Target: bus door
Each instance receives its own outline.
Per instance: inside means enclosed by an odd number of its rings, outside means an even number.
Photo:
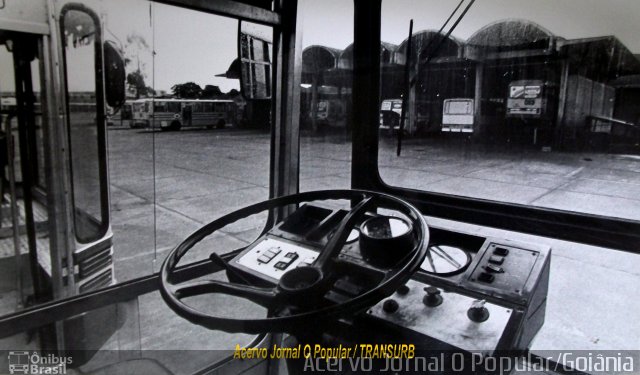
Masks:
[[[192,114],[193,110],[192,105],[191,103],[185,103],[182,110],[182,117],[184,125],[185,126],[192,126]]]
[[[10,222],[10,226],[0,228],[0,245],[3,249],[0,261],[0,273],[15,275],[15,300],[11,301],[14,306],[2,306],[3,309],[12,308],[20,308],[47,300],[50,293],[50,284],[45,279],[45,271],[50,269],[50,262],[41,261],[39,253],[47,255],[49,247],[47,241],[40,241],[39,237],[48,237],[45,182],[43,157],[41,100],[37,96],[40,90],[39,73],[41,39],[37,35],[6,30],[0,30],[0,44],[4,44],[1,59],[11,61],[12,75],[3,77],[0,90],[6,95],[0,108],[1,119],[0,130],[0,168],[2,172],[0,179],[0,195],[4,206],[0,212],[4,214],[3,221]]]
[[[27,13],[20,2],[8,3],[0,16],[0,60],[5,74],[0,76],[1,92],[7,97],[1,109],[0,158],[1,167],[0,186],[1,201],[11,207],[1,209],[0,213],[8,213],[10,224],[0,228],[0,272],[3,276],[3,285],[14,284],[13,298],[2,298],[2,311],[12,311],[96,289],[113,283],[111,232],[109,222],[106,162],[104,74],[103,61],[113,61],[113,47],[102,46],[99,18],[85,6],[68,4],[52,10],[43,2],[32,2]],[[85,343],[103,341],[106,337],[104,329],[98,335],[87,333],[87,329],[92,323],[81,314],[60,324],[44,327],[39,335],[41,348],[62,350]],[[56,31],[48,25],[51,14],[60,20],[60,30]],[[111,89],[124,88],[124,75],[120,86],[114,79]],[[25,18],[24,26],[12,21],[21,17]],[[111,100],[112,105],[125,100],[123,95],[119,100]],[[93,321],[104,321],[100,316],[94,316]],[[60,72],[61,80],[51,79]],[[15,277],[15,284],[4,278]],[[56,44],[52,40],[60,40],[59,50]],[[59,60],[60,71],[54,67]],[[124,66],[116,64],[124,73]]]
[[[53,228],[56,221],[53,216],[51,185],[51,169],[47,129],[51,116],[47,114],[46,87],[52,82],[46,79],[46,68],[50,62],[48,13],[45,1],[33,1],[28,4],[21,2],[8,2],[0,8],[0,116],[0,210],[0,283],[3,287],[0,303],[0,311],[11,312],[64,296],[62,275],[63,271],[59,259],[50,250],[57,236]]]
[[[66,249],[66,254],[59,254],[60,258],[65,259],[68,271],[65,281],[66,295],[80,294],[114,284],[112,229],[110,224],[106,129],[106,105],[116,109],[124,104],[124,64],[118,49],[110,42],[103,43],[100,17],[94,11],[82,4],[68,3],[59,8],[60,39],[65,115],[66,142],[68,142],[68,152],[63,159],[66,165],[70,186],[68,199],[57,204],[65,205],[70,217],[66,233],[69,233],[69,245]],[[72,348],[80,343],[89,350],[100,348],[105,341],[116,329],[115,306],[107,307],[74,317],[64,322],[62,345]],[[97,321],[104,326],[95,330]],[[64,247],[58,247],[55,251],[64,251]]]

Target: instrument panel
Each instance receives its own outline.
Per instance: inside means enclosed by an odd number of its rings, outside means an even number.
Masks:
[[[384,327],[396,337],[413,337],[425,342],[437,342],[463,351],[478,352],[491,356],[503,350],[511,352],[525,351],[544,322],[550,266],[551,249],[544,245],[517,242],[502,238],[488,238],[430,227],[430,244],[428,254],[421,267],[404,286],[349,321],[350,331],[357,336],[375,335],[359,339],[375,341],[378,327]],[[349,211],[306,204],[300,208],[235,257],[228,265],[239,270],[256,284],[277,284],[283,274],[294,268],[312,264]],[[363,270],[384,271],[385,266],[371,261],[369,253],[361,247],[369,242],[363,241],[362,225],[378,214],[371,212],[366,215],[354,226],[338,256],[338,262],[347,262]],[[349,275],[337,281],[333,289],[324,297],[335,302],[345,301],[367,290],[367,282],[358,283],[358,275]],[[380,251],[394,251],[393,246],[374,246]]]
[[[318,255],[317,251],[304,247],[300,245],[277,237],[267,236],[257,242],[247,251],[242,256],[237,258],[232,261],[233,264],[245,270],[250,270],[267,281],[276,283],[285,272],[296,267],[307,266],[311,265]]]

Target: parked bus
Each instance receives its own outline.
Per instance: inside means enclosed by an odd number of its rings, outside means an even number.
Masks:
[[[510,82],[506,105],[505,121],[506,125],[506,136],[513,142],[550,147],[553,143],[554,138],[558,100],[557,86],[539,79],[531,79],[527,80],[517,80]]]
[[[346,119],[345,105],[342,100],[331,98],[333,99],[322,99],[317,102],[316,121],[324,126],[335,127],[344,127]]]
[[[544,83],[540,80],[520,80],[516,81],[512,81],[509,85],[509,95],[507,101],[507,117],[520,116],[525,116],[539,118],[543,113],[546,100],[544,96]]]
[[[133,103],[133,119],[131,127],[153,128],[154,129],[159,128],[162,130],[178,130],[184,127],[200,127],[205,126],[210,129],[214,127],[219,128],[223,128],[229,124],[233,124],[236,117],[236,106],[234,100],[207,100],[185,99],[156,99],[151,98],[138,100]]]
[[[474,100],[467,98],[458,98],[456,99],[445,99],[443,105],[443,111],[442,132],[450,132],[473,133],[474,107]]]
[[[127,126],[127,125],[131,126],[132,122],[133,110],[133,101],[127,100],[124,104],[121,109],[117,111],[113,114],[108,116],[107,123],[108,126]]]
[[[402,99],[387,99],[382,101],[380,108],[379,115],[379,126],[381,130],[387,130],[391,131],[399,129],[402,112]]]

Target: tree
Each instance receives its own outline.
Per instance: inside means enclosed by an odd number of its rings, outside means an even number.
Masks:
[[[224,95],[221,91],[219,87],[214,85],[205,85],[204,90],[203,88],[201,98],[213,99],[223,97]]]
[[[235,89],[231,89],[230,91],[226,93],[226,97],[228,98],[232,98],[236,97],[241,94],[240,93],[239,91]]]
[[[173,85],[171,89],[173,93],[173,95],[179,98],[192,99],[196,99],[201,97],[203,89],[197,84],[193,82],[188,82],[186,83]]]
[[[144,76],[140,70],[137,70],[127,74],[126,81],[128,88],[129,92],[134,93],[136,99],[149,95],[153,95],[154,91],[151,87],[146,86],[146,84],[144,80]]]
[[[141,53],[145,54],[150,52],[150,47],[142,36],[133,32],[132,34],[127,35],[125,47],[125,66],[130,67],[131,62],[136,64],[136,69],[128,73],[126,78],[127,90],[138,99],[138,98],[154,94],[154,90],[150,87],[146,85],[145,80],[146,75],[144,72],[146,69],[146,64],[140,61],[140,55]]]

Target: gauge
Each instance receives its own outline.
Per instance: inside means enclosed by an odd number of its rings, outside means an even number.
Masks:
[[[446,245],[430,245],[427,256],[421,266],[421,269],[429,273],[442,276],[448,276],[457,274],[462,272],[468,267],[471,262],[471,255],[465,250],[457,247]]]
[[[385,267],[389,267],[395,264],[411,252],[415,247],[415,238],[413,232],[413,227],[411,223],[403,218],[379,215],[370,218],[364,221],[360,226],[360,234],[359,239],[360,251],[363,258],[373,265]]]
[[[362,225],[361,229],[364,234],[373,239],[391,239],[400,237],[409,233],[412,229],[411,224],[404,220],[396,217],[376,216],[365,221]]]

